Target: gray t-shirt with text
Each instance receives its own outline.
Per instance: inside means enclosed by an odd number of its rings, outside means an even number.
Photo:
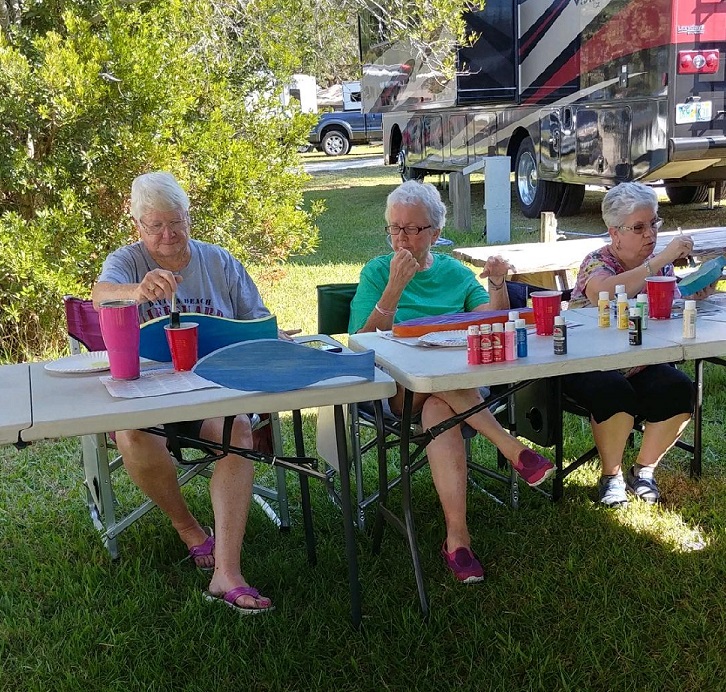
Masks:
[[[256,319],[270,314],[263,302],[255,284],[242,265],[226,250],[216,245],[189,239],[191,258],[187,266],[177,273],[183,278],[177,289],[177,311],[199,313],[241,320]],[[149,271],[160,268],[148,252],[141,241],[131,245],[122,247],[108,255],[103,265],[98,281],[121,284],[139,283]],[[171,309],[170,302],[164,299],[158,301],[146,302],[139,306],[140,320],[144,322],[169,314]]]

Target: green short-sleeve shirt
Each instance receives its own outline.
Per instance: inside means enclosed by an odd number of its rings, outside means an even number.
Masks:
[[[489,295],[471,271],[456,259],[444,254],[434,254],[431,268],[416,273],[402,293],[394,319],[396,323],[420,317],[467,312],[489,301]],[[358,288],[351,304],[351,314],[349,324],[349,333],[355,333],[363,327],[386,287],[390,273],[392,253],[372,259],[362,269]]]

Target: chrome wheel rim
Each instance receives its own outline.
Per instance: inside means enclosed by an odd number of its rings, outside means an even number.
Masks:
[[[531,152],[527,151],[520,156],[517,174],[517,187],[521,201],[527,206],[531,206],[534,200],[537,188],[538,179],[536,163]]]

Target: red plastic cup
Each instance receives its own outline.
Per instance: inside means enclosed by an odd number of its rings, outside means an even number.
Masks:
[[[561,291],[535,291],[530,294],[535,319],[536,331],[536,335],[552,335],[554,330],[554,318],[560,314],[562,295]]]
[[[134,300],[109,300],[100,302],[99,315],[101,332],[108,354],[111,375],[114,379],[123,380],[131,380],[139,378],[140,374],[139,348],[140,344],[140,329],[138,307]]]
[[[646,282],[649,312],[649,317],[655,319],[670,319],[676,283],[676,277],[666,276],[655,276],[646,278]]]
[[[175,371],[190,371],[196,363],[198,358],[198,324],[191,322],[182,322],[179,327],[171,327],[171,325],[165,325],[166,335],[172,358],[173,367]]]

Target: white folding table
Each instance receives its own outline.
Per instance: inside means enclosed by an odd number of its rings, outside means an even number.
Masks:
[[[174,422],[253,413],[275,412],[322,406],[334,406],[340,459],[348,460],[342,407],[349,404],[391,397],[396,389],[393,379],[376,368],[374,381],[343,377],[317,383],[300,390],[272,393],[239,391],[223,388],[213,388],[153,397],[125,399],[111,397],[97,376],[92,374],[57,374],[45,370],[42,363],[30,365],[30,382],[32,394],[32,424],[21,431],[21,440],[28,442],[49,438],[77,436],[123,429],[140,429]],[[350,494],[349,463],[340,463],[342,509],[351,599],[352,621],[357,628],[361,620],[361,597]]]
[[[0,445],[20,443],[20,432],[31,426],[32,420],[30,380],[29,364],[0,365]]]
[[[458,415],[415,438],[410,435],[411,410],[414,393],[432,393],[449,390],[475,388],[497,385],[518,386],[534,380],[590,371],[602,371],[680,361],[683,357],[683,346],[665,335],[660,336],[655,329],[644,332],[643,346],[629,346],[627,330],[598,328],[596,319],[589,313],[578,315],[575,311],[563,313],[567,321],[573,324],[568,331],[568,351],[566,355],[555,355],[552,337],[530,335],[528,341],[528,357],[514,361],[483,365],[467,365],[466,348],[427,348],[403,344],[374,333],[353,334],[349,337],[349,347],[354,350],[375,350],[377,364],[394,378],[405,390],[400,443],[403,521],[387,507],[387,488],[381,483],[377,519],[379,530],[383,518],[403,533],[409,543],[421,607],[424,613],[428,613],[428,604],[418,552],[411,503],[411,471],[414,463],[432,437],[457,424],[484,405]],[[555,433],[560,441],[557,452],[557,472],[554,482],[554,496],[561,494],[563,477],[561,434],[560,430]],[[411,457],[409,443],[419,445]]]

